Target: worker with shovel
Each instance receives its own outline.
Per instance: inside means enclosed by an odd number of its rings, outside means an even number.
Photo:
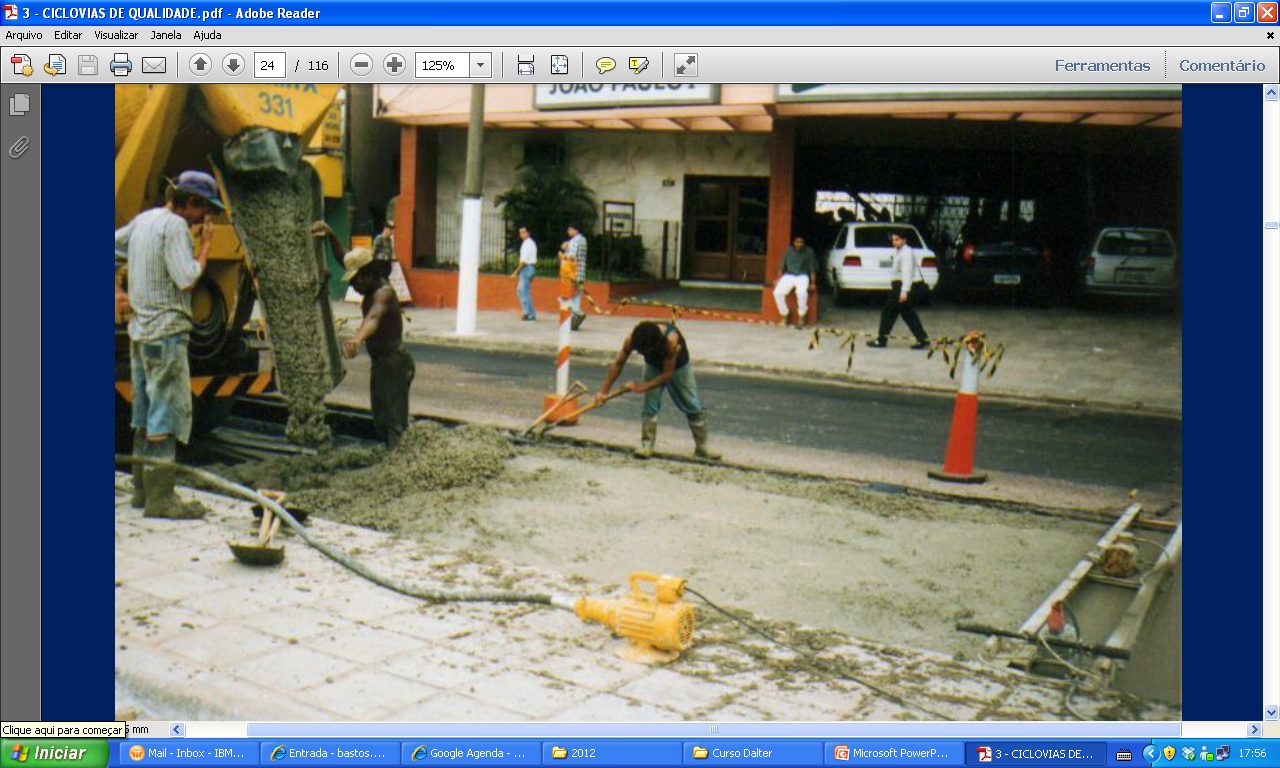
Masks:
[[[653,455],[656,439],[658,413],[661,409],[663,392],[668,392],[676,406],[687,418],[695,443],[695,457],[713,461],[720,459],[720,454],[708,448],[708,431],[706,414],[700,402],[686,341],[675,324],[644,321],[637,324],[625,339],[617,356],[609,367],[605,380],[594,401],[598,405],[605,401],[632,353],[639,353],[645,361],[645,378],[642,383],[626,382],[624,389],[645,395],[642,411],[642,443],[633,455],[646,460]]]
[[[371,359],[370,386],[370,408],[376,435],[390,447],[397,445],[409,425],[409,389],[416,372],[415,361],[403,345],[403,320],[399,300],[389,280],[390,262],[375,259],[371,248],[359,247],[346,253],[342,260],[345,268],[344,280],[363,297],[361,305],[363,320],[355,335],[343,344],[344,357],[353,358],[358,354],[360,342],[364,343]],[[316,222],[311,229],[315,238],[332,238],[336,249],[341,246],[326,222]]]

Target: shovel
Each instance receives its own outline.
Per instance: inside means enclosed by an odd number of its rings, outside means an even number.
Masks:
[[[539,439],[549,431],[564,422],[575,418],[597,408],[602,406],[612,400],[631,391],[627,387],[622,387],[607,394],[599,403],[593,402],[574,411],[565,415],[553,422],[545,422],[535,438],[535,440]]]
[[[580,381],[575,381],[569,387],[565,394],[561,396],[522,433],[522,437],[529,437],[555,412],[565,403],[573,398],[586,393],[589,389]]]
[[[268,508],[263,511],[258,541],[253,543],[241,543],[229,542],[229,546],[236,560],[246,565],[275,565],[284,561],[284,546],[272,546],[271,542],[280,527],[282,520]]]
[[[309,517],[309,512],[305,509],[294,508],[292,505],[286,506],[285,501],[288,495],[283,492],[271,490],[260,490],[259,492],[264,496],[274,501],[287,509],[297,522],[305,525]],[[256,503],[251,506],[251,511],[256,521],[260,522],[264,514],[264,507],[261,503]]]

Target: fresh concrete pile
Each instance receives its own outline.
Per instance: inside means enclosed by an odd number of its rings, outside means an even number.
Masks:
[[[414,527],[436,507],[420,495],[442,491],[474,489],[501,473],[514,453],[506,438],[496,430],[470,426],[448,428],[433,422],[415,422],[395,449],[388,450],[381,447],[328,450],[312,456],[301,455],[225,468],[219,471],[232,479],[251,486],[287,491],[291,504],[321,517],[380,530],[403,530]]]

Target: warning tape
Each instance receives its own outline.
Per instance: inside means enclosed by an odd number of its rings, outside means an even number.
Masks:
[[[962,348],[970,345],[979,358],[979,373],[986,371],[988,379],[994,375],[1006,351],[1004,343],[991,347],[984,332],[974,330],[957,338],[947,337],[936,337],[931,341],[927,359],[931,359],[939,351],[949,366],[949,376],[954,379]],[[671,321],[674,325],[683,316],[696,316],[735,321],[764,326],[790,327],[786,321],[771,321],[734,313],[688,307],[671,303],[623,297],[614,304],[617,309],[629,305],[663,308],[671,311]],[[837,348],[847,348],[846,373],[851,372],[856,342],[860,339],[870,340],[879,338],[878,333],[854,331],[832,326],[813,328],[807,348],[817,350],[822,333],[842,338]],[[616,309],[607,309],[599,304],[584,286],[581,292],[590,309],[601,315],[612,316],[618,314]],[[915,337],[906,335],[889,335],[887,339],[915,342]]]
[[[1005,343],[1001,343],[993,347],[989,344],[985,332],[974,330],[958,338],[944,336],[932,338],[926,359],[932,359],[936,353],[941,353],[943,360],[949,365],[949,377],[954,380],[962,349],[969,348],[979,359],[979,374],[986,370],[988,380],[994,375],[1006,351]],[[842,338],[838,348],[847,348],[846,373],[851,372],[856,341],[860,338],[871,340],[880,337],[876,334],[831,327],[814,329],[808,348],[813,351],[818,348],[821,334],[825,333]],[[893,335],[887,338],[915,342],[914,336]]]

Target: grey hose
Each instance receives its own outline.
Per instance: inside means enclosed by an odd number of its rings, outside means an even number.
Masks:
[[[260,504],[281,518],[304,542],[339,564],[373,583],[401,594],[434,603],[459,602],[520,603],[553,605],[553,596],[548,594],[509,592],[461,592],[426,590],[417,589],[406,584],[378,574],[339,550],[317,539],[308,531],[279,503],[245,486],[233,482],[208,471],[158,459],[115,454],[116,464],[137,464],[156,467],[171,467],[223,492]]]

